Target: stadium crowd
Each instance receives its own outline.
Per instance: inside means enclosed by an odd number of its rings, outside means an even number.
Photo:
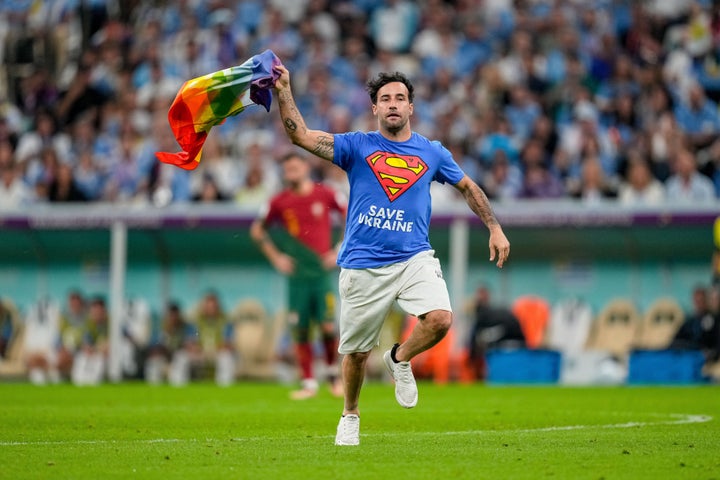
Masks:
[[[459,164],[495,199],[575,198],[591,204],[609,198],[627,205],[715,201],[720,195],[720,3],[707,0],[581,0],[381,0],[211,1],[13,0],[0,4],[0,209],[46,202],[91,201],[156,203],[233,201],[254,209],[280,187],[277,159],[290,148],[275,114],[252,108],[211,132],[199,170],[191,173],[157,162],[153,152],[179,150],[167,123],[167,109],[184,80],[240,63],[265,49],[272,49],[292,71],[299,106],[310,126],[330,132],[374,129],[364,84],[376,71],[405,71],[416,85],[414,129],[449,146]],[[341,190],[347,188],[343,174],[335,167],[317,162],[314,175]],[[433,200],[452,201],[453,189],[441,189]]]

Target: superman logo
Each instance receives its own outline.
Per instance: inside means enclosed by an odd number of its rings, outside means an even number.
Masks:
[[[402,155],[386,152],[377,151],[366,157],[366,160],[373,171],[377,179],[391,202],[400,196],[419,180],[428,171],[428,166],[421,158],[414,156]]]

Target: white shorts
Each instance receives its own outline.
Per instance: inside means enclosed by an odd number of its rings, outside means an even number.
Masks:
[[[439,260],[434,257],[434,249],[417,254],[408,260],[376,268],[358,269],[341,269],[339,280],[339,291],[341,300],[339,325],[340,335],[338,351],[342,354],[369,351],[378,344],[383,323],[394,301],[407,313],[418,317],[434,310],[452,311],[447,287],[443,277]]]

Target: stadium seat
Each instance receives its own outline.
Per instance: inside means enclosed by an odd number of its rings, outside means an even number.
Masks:
[[[561,371],[559,380],[562,385],[583,385],[616,384],[624,382],[626,374],[625,367],[616,360],[610,352],[598,350],[585,350],[593,323],[593,319],[591,306],[584,300],[576,298],[572,298],[559,301],[554,305],[551,314],[545,345],[562,353]]]
[[[636,308],[628,299],[614,299],[607,304],[599,314],[593,324],[586,348],[588,350],[596,350],[608,352],[622,359],[626,359],[633,346],[640,323],[640,317]]]
[[[629,366],[628,383],[635,384],[687,384],[700,383],[704,381],[703,372],[703,366],[705,362],[705,356],[698,350],[638,350],[631,353],[629,360]]]
[[[532,349],[540,347],[543,343],[550,315],[550,307],[547,301],[537,296],[532,295],[520,296],[514,301],[511,309],[513,313],[517,318],[521,326],[525,339],[527,347]]]
[[[269,380],[277,378],[276,357],[276,350],[284,325],[284,315],[277,315],[271,318],[261,303],[254,299],[244,299],[239,302],[231,313],[231,317],[234,324],[234,343],[238,357],[237,375],[241,378],[258,379],[265,379]]]
[[[564,374],[561,382],[568,384],[621,384],[626,381],[628,373],[627,363],[629,354],[632,349],[640,323],[640,316],[634,304],[629,299],[612,299],[601,311],[592,324],[585,350],[568,356],[564,360]]]
[[[527,349],[507,350],[500,349],[489,351],[486,356],[487,364],[487,383],[549,384],[557,383],[560,377],[561,359],[561,354],[555,351],[538,349],[531,350]]]
[[[684,321],[684,313],[677,301],[671,298],[659,298],[647,310],[638,329],[636,340],[634,345],[636,349],[653,350],[659,350],[667,348],[670,344],[678,330]]]
[[[570,298],[558,302],[552,307],[545,343],[546,347],[568,354],[582,351],[586,345],[592,324],[592,309],[587,302],[577,298]]]

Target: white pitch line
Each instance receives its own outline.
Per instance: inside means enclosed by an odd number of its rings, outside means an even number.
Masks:
[[[635,421],[631,422],[607,424],[554,426],[545,427],[495,430],[474,430],[435,432],[397,432],[362,434],[363,437],[384,436],[426,436],[485,435],[496,434],[550,432],[597,429],[622,429],[653,426],[670,425],[679,425],[705,423],[713,420],[713,416],[692,414],[668,414],[673,419],[641,422]],[[65,445],[93,445],[135,443],[143,444],[223,442],[227,439],[169,439],[157,438],[159,439],[97,440],[55,441],[0,441],[0,446],[42,446]],[[272,437],[237,437],[229,440],[233,442],[241,442],[258,441],[272,439]],[[333,435],[313,437],[317,438],[334,437]],[[663,414],[648,414],[661,416]]]
[[[674,417],[674,420],[664,420],[644,422],[632,422],[608,424],[555,426],[526,429],[490,430],[453,431],[434,433],[434,435],[458,435],[500,433],[524,433],[545,432],[564,431],[594,429],[622,429],[640,427],[667,425],[679,425],[710,422],[714,418],[706,415],[671,414],[670,417]],[[429,434],[432,432],[416,432],[423,434]]]

